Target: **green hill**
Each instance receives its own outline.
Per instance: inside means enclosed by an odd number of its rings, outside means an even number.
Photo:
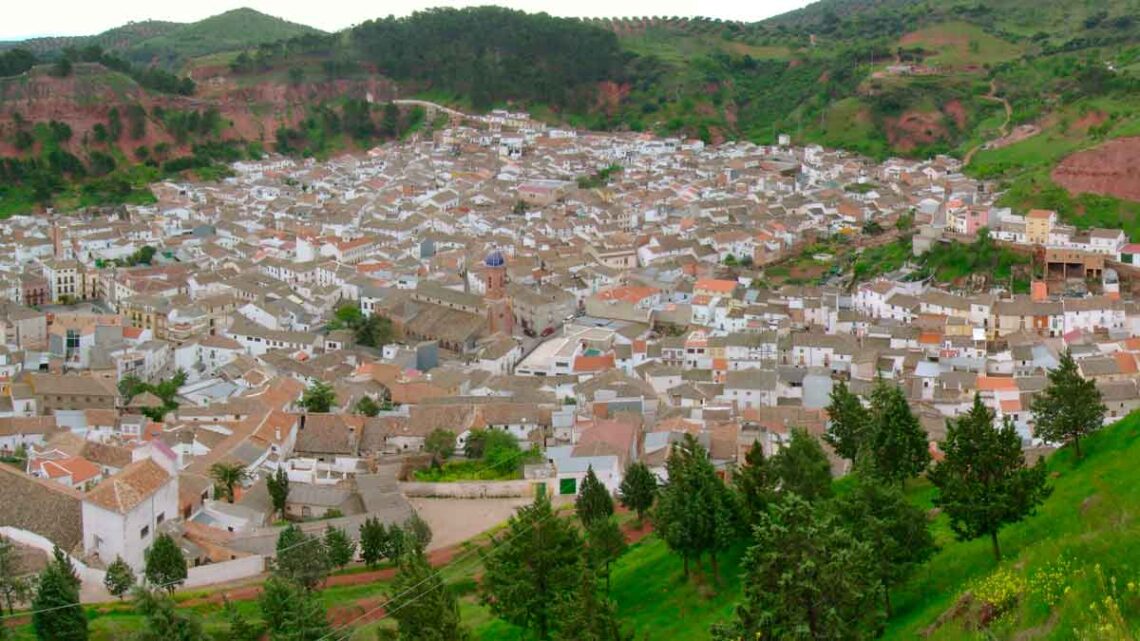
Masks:
[[[131,57],[136,59],[148,55],[185,59],[222,51],[231,51],[309,34],[321,33],[318,29],[294,23],[247,8],[242,8],[229,11],[197,22],[184,25],[165,33],[143,41],[132,47]]]
[[[82,48],[94,45],[122,56],[134,62],[145,63],[157,62],[173,67],[190,58],[218,52],[239,50],[258,45],[321,32],[311,27],[294,23],[247,8],[239,8],[192,23],[180,23],[149,20],[129,23],[92,36],[35,38],[23,41],[0,43],[0,50],[22,48],[47,58],[57,57],[64,48]]]
[[[162,35],[185,26],[181,23],[152,20],[127,23],[93,36],[59,37],[48,37],[34,38],[22,41],[0,43],[0,50],[15,48],[23,48],[40,55],[56,53],[67,47],[81,48],[92,45],[96,45],[108,50],[123,51],[150,38]]]

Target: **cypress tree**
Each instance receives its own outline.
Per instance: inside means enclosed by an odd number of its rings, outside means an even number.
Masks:
[[[628,465],[619,489],[621,502],[624,507],[636,511],[639,523],[643,521],[645,514],[652,506],[657,496],[658,486],[656,477],[643,462],[636,462]]]
[[[79,601],[79,584],[70,561],[57,546],[53,551],[53,559],[40,574],[32,604],[33,611],[32,622],[37,638],[41,641],[86,641],[88,637],[87,617]]]
[[[614,508],[613,500],[609,492],[596,476],[591,466],[589,466],[575,503],[576,510],[578,517],[584,526],[588,528],[596,521],[607,518],[613,514]]]

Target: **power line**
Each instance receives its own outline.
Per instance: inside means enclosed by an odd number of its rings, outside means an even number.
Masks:
[[[74,603],[36,610],[25,611],[9,614],[0,614],[0,621],[11,618],[29,616],[78,606],[81,607],[86,604],[80,603]],[[277,554],[288,551],[302,545],[316,541],[321,541],[320,536],[309,536],[303,540],[286,547],[281,550],[277,551]],[[156,589],[164,588],[185,582],[185,578],[151,586],[146,586]]]

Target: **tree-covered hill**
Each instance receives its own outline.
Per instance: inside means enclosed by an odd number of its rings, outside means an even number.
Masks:
[[[304,35],[322,33],[314,28],[294,23],[247,8],[233,10],[192,23],[184,25],[136,44],[129,49],[128,54],[131,59],[140,60],[153,58],[175,64],[186,59],[218,52],[229,51]]]
[[[39,55],[53,54],[70,47],[79,48],[96,45],[108,50],[123,51],[150,38],[160,36],[185,26],[181,23],[152,20],[133,22],[110,29],[97,35],[68,37],[42,37],[19,41],[0,43],[0,50],[19,48],[28,50]]]
[[[968,172],[1001,181],[1009,206],[1054,208],[1076,225],[1121,225],[1140,235],[1140,206],[1121,201],[1112,180],[1085,180],[1103,173],[1096,147],[1107,140],[1140,135],[1140,33],[1135,0],[1091,0],[1079,4],[960,0],[822,0],[800,10],[757,23],[663,16],[576,20],[490,7],[427,10],[404,17],[373,20],[331,35],[242,8],[189,25],[137,23],[93,37],[88,44],[107,43],[102,54],[72,39],[70,54],[33,43],[0,56],[0,75],[18,75],[37,63],[57,63],[61,57],[101,64],[129,76],[149,92],[187,93],[187,74],[212,89],[199,99],[234,103],[229,98],[272,87],[303,88],[314,82],[385,82],[402,97],[416,95],[470,110],[510,106],[548,120],[591,129],[647,131],[720,141],[734,138],[773,143],[779,133],[791,134],[794,143],[844,148],[876,157],[951,154],[969,160]],[[1113,157],[1130,154],[1127,141],[1113,146]],[[273,148],[276,125],[258,137]],[[0,105],[0,122],[12,119],[11,109]],[[1071,153],[1094,149],[1067,162]]]
[[[134,62],[161,65],[173,69],[191,58],[212,53],[235,50],[303,35],[320,33],[318,29],[294,23],[247,8],[240,8],[210,17],[194,23],[180,23],[150,20],[129,23],[92,36],[36,38],[24,41],[0,43],[0,50],[26,49],[47,60],[58,58],[67,49],[79,49],[96,46]]]

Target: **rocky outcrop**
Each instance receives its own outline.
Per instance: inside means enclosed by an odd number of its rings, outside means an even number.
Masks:
[[[1072,154],[1064,159],[1051,173],[1053,181],[1075,195],[1085,193],[1108,195],[1127,200],[1140,201],[1140,136],[1112,140],[1094,148]]]

